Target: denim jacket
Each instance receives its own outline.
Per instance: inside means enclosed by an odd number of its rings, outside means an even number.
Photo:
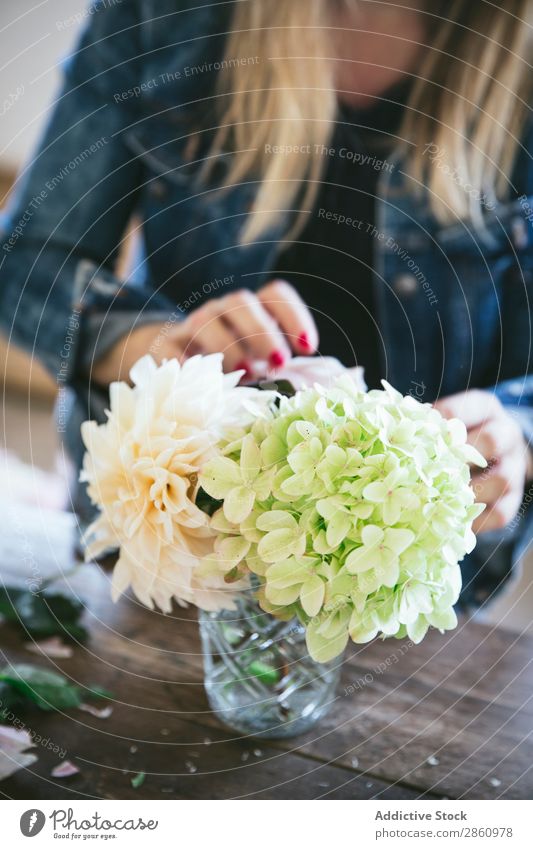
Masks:
[[[106,401],[85,379],[87,364],[133,326],[158,318],[172,323],[207,298],[239,288],[257,288],[267,281],[289,216],[252,245],[240,246],[238,236],[257,186],[252,179],[220,192],[230,156],[218,156],[208,186],[196,179],[217,123],[215,82],[229,62],[242,67],[267,57],[224,57],[224,42],[230,25],[231,3],[179,0],[100,0],[87,10],[87,21],[77,48],[65,64],[64,83],[37,151],[19,179],[15,196],[3,221],[0,260],[0,321],[12,340],[38,356],[59,383],[58,422],[72,453],[80,460],[79,425],[84,418],[102,416]],[[441,227],[397,158],[380,176],[376,214],[375,254],[377,317],[387,350],[382,373],[397,388],[425,401],[473,387],[491,387],[519,420],[528,440],[533,440],[533,378],[531,364],[531,305],[533,290],[533,132],[526,133],[512,180],[513,198],[486,213],[485,231],[476,233],[467,222]],[[464,562],[465,601],[480,604],[505,580],[531,536],[530,493],[526,494],[519,516],[502,533],[482,535],[474,554]],[[127,279],[118,279],[114,272],[117,253],[132,215],[142,222],[142,248]]]

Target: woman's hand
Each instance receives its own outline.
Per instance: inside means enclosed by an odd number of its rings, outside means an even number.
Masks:
[[[318,345],[318,333],[311,313],[294,288],[284,280],[274,280],[255,293],[245,290],[239,290],[220,298],[212,299],[192,312],[183,320],[174,324],[150,324],[142,326],[121,339],[106,356],[95,363],[91,378],[104,386],[114,381],[128,379],[130,369],[139,358],[149,352],[158,362],[175,357],[181,360],[195,354],[224,353],[224,370],[245,369],[247,379],[264,376],[266,368],[276,370],[288,363],[293,353],[309,355],[314,353]]]
[[[468,431],[468,440],[485,458],[489,464],[486,469],[473,472],[472,485],[478,502],[487,503],[487,508],[475,521],[473,528],[476,533],[499,529],[508,524],[517,513],[523,497],[526,480],[532,476],[531,454],[519,425],[505,409],[493,394],[479,390],[472,390],[439,400],[434,406],[447,418],[457,417],[465,423]]]

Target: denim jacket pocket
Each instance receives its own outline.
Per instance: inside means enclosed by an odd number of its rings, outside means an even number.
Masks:
[[[461,222],[438,229],[435,235],[437,241],[450,256],[456,253],[485,254],[488,258],[504,254],[526,251],[533,249],[533,196],[523,195],[515,200],[498,205],[486,215],[484,227],[478,231],[472,225]]]

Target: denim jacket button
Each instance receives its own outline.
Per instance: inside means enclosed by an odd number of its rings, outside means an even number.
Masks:
[[[418,290],[418,283],[416,277],[410,274],[398,274],[394,280],[393,285],[394,289],[398,294],[407,296],[412,295]]]
[[[167,195],[168,191],[165,183],[161,180],[154,180],[149,187],[149,191],[151,196],[159,200],[164,199]]]

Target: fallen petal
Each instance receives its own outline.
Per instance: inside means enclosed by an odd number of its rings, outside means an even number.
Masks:
[[[79,768],[74,765],[71,761],[66,760],[61,762],[58,766],[54,767],[51,772],[51,776],[55,778],[66,778],[74,775],[80,772]]]
[[[51,638],[38,642],[26,643],[25,648],[29,651],[36,654],[43,654],[52,658],[69,658],[73,656],[73,651],[71,647],[63,643],[59,637],[51,637]]]
[[[87,703],[83,703],[79,705],[79,709],[90,714],[95,717],[101,719],[106,719],[110,717],[113,711],[112,706],[107,706],[103,708],[99,709],[92,705]]]
[[[26,730],[19,730],[9,727],[0,726],[0,780],[4,779],[18,771],[19,769],[26,768],[38,760],[35,754],[28,753],[24,753],[24,750],[34,745],[30,735]]]

